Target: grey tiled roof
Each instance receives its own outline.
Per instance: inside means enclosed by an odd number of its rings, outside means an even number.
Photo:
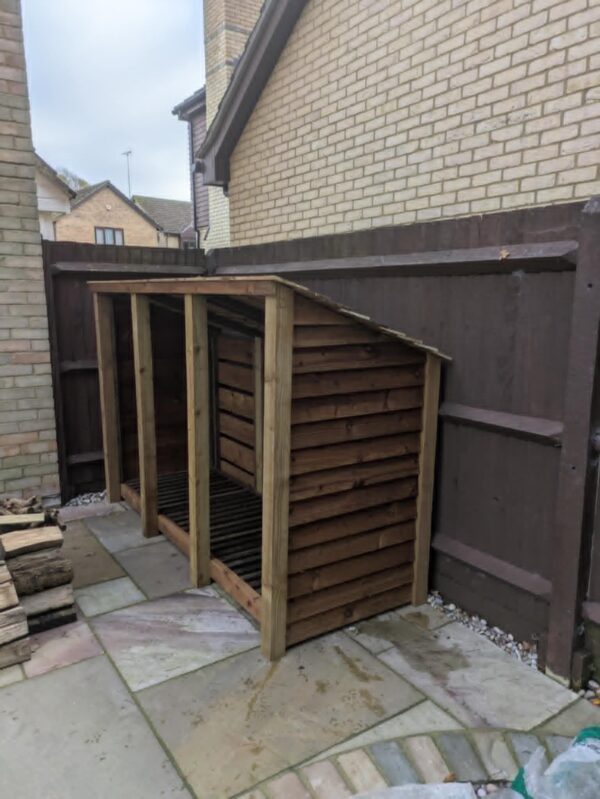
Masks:
[[[139,207],[155,220],[155,221],[166,233],[179,234],[193,222],[193,210],[191,202],[166,199],[134,195],[132,199]]]

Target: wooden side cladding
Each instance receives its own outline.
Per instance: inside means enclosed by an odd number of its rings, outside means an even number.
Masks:
[[[219,464],[222,472],[261,493],[262,489],[262,375],[263,341],[260,337],[253,338],[220,333],[217,340],[217,363],[218,430]]]
[[[411,601],[412,589],[426,358],[421,352],[368,329],[299,296],[295,306],[291,422],[287,640],[289,645]]]

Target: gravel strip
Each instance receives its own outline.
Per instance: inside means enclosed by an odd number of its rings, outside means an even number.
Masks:
[[[87,493],[78,496],[65,503],[64,507],[74,507],[94,504],[106,501],[106,491],[102,491],[100,492]]]

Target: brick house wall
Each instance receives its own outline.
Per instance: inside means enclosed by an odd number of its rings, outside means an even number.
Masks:
[[[56,460],[56,441],[48,333],[34,167],[20,8],[19,0],[0,0],[0,307],[0,443],[0,496],[39,493],[52,495],[58,493],[58,476]]]
[[[206,123],[209,128],[214,117],[231,78],[237,60],[244,50],[247,39],[251,32],[259,15],[263,0],[204,0],[204,22],[206,85]],[[221,188],[209,186],[209,231],[203,246],[207,249],[230,246],[229,203]]]
[[[76,207],[72,209],[71,213],[62,217],[55,223],[56,239],[60,241],[71,241],[85,243],[95,243],[95,227],[120,228],[124,230],[124,244],[134,246],[170,246],[159,240],[157,229],[113,192],[110,188],[103,188]]]
[[[262,94],[232,156],[229,188],[231,244],[238,245],[324,234],[572,201],[600,192],[600,4],[594,0],[339,0],[309,0]]]

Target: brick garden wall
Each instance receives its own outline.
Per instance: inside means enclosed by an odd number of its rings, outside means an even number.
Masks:
[[[309,0],[233,154],[229,189],[232,245],[237,245],[475,214],[585,199],[600,191],[600,3],[593,0],[316,0]]]
[[[43,492],[51,495],[58,491],[54,415],[49,346],[33,156],[19,0],[0,0],[0,495]]]

